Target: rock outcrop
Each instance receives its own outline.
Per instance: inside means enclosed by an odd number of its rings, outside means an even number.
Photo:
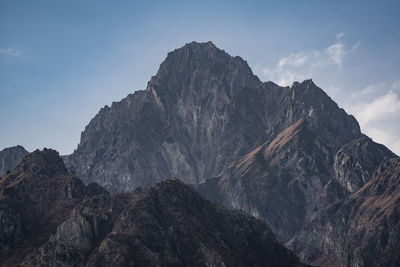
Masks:
[[[194,266],[303,266],[295,255],[278,242],[265,222],[237,210],[229,210],[219,207],[204,199],[196,192],[177,179],[170,179],[143,191],[139,190],[135,193],[123,193],[111,195],[104,189],[96,184],[85,185],[77,178],[68,172],[57,152],[53,150],[46,149],[29,154],[11,173],[0,179],[0,266]]]
[[[351,194],[354,187],[349,187],[343,181],[352,181],[355,186],[361,186],[369,182],[376,167],[386,158],[396,157],[395,155],[383,146],[375,143],[367,137],[363,136],[344,145],[339,149],[330,145],[319,131],[312,130],[307,119],[301,119],[279,134],[272,140],[262,145],[234,163],[218,176],[203,181],[194,187],[205,197],[224,206],[243,210],[257,217],[263,218],[282,242],[290,242],[299,232],[301,228],[308,224],[316,215],[319,211]]]
[[[93,185],[86,186],[78,179],[73,175],[69,174],[57,152],[49,149],[45,149],[42,151],[36,151],[26,156],[22,162],[11,172],[0,179],[0,264],[5,265],[14,265],[19,262],[36,247],[47,241],[50,235],[54,233],[59,224],[67,218],[72,210],[86,195],[90,195],[97,192],[96,187],[100,188],[99,186]]]
[[[305,227],[297,239],[301,247],[292,247],[301,252],[301,256],[308,261],[328,266],[400,266],[400,158],[394,158],[383,161],[375,171],[370,180],[362,188],[345,198],[333,204],[319,213],[313,221]],[[306,249],[302,246],[306,243]]]
[[[220,208],[203,199],[195,192],[177,179],[169,179],[139,194],[124,194],[111,197],[103,196],[98,196],[80,204],[73,212],[70,218],[59,226],[55,235],[50,238],[49,242],[42,246],[28,263],[50,266],[235,266],[302,266],[294,255],[277,242],[275,238],[264,222],[239,211],[231,211]]]
[[[22,160],[29,152],[25,150],[22,146],[14,146],[16,147],[11,147],[3,149],[0,153],[0,176],[2,176],[8,171],[12,171]]]

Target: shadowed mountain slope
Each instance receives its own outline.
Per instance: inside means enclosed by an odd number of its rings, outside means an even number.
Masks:
[[[219,207],[204,199],[196,192],[176,179],[170,179],[142,192],[111,195],[103,188],[95,184],[85,185],[73,175],[69,174],[57,152],[53,150],[46,149],[29,154],[14,171],[0,178],[0,265],[5,266],[15,265],[30,266],[306,266],[299,262],[296,256],[279,243],[264,222],[240,211],[233,211]]]
[[[400,266],[400,158],[394,158],[383,161],[373,174],[372,179],[360,189],[346,198],[330,206],[325,210],[320,212],[316,217],[300,234],[297,241],[300,246],[292,248],[302,251],[302,257],[311,262],[333,266]],[[304,251],[303,243],[308,243]]]
[[[324,136],[329,147],[333,149],[360,136],[360,130],[357,121],[341,109],[319,88],[310,80],[301,83],[296,83],[291,87],[280,87],[270,82],[264,84],[256,77],[243,59],[231,56],[214,46],[211,42],[205,43],[192,42],[168,54],[167,58],[161,65],[157,75],[151,78],[146,90],[138,91],[109,107],[103,107],[82,133],[80,144],[73,154],[65,159],[67,166],[86,182],[95,181],[112,191],[129,191],[138,186],[149,186],[168,177],[178,176],[188,183],[197,183],[204,178],[215,176],[231,163],[277,135],[299,119],[307,117],[311,128],[320,131]]]
[[[313,249],[313,242],[303,237],[311,234],[314,224],[331,206],[349,199],[373,179],[373,174],[381,163],[397,156],[385,147],[374,142],[362,133],[356,120],[342,109],[321,89],[310,80],[295,83],[290,87],[281,87],[271,82],[262,82],[254,75],[245,61],[239,57],[232,57],[209,42],[205,43],[192,42],[170,53],[147,85],[146,90],[138,91],[122,100],[102,109],[87,126],[82,134],[80,143],[72,155],[65,157],[66,165],[86,182],[95,181],[113,192],[132,191],[138,186],[148,187],[168,177],[180,177],[185,183],[189,183],[205,197],[229,208],[238,208],[265,220],[280,241],[291,247],[306,260],[314,261],[313,255],[322,254],[318,257],[323,259],[330,250]],[[345,251],[346,245],[337,241],[334,245]],[[324,234],[319,234],[315,239],[323,243]],[[372,239],[380,243],[381,236],[373,235]],[[341,257],[335,253],[330,255],[337,260]],[[367,249],[361,246],[363,253],[368,253]],[[350,259],[350,266],[357,263]]]
[[[56,229],[58,225],[66,219],[75,205],[79,203],[85,195],[91,195],[101,189],[96,185],[90,185],[86,186],[77,178],[69,174],[57,152],[53,150],[45,149],[41,151],[38,150],[26,156],[22,162],[9,174],[0,178],[0,263],[7,265],[13,265],[21,260],[36,247],[44,243]]]

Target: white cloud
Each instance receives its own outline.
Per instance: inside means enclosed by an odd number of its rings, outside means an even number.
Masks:
[[[278,63],[278,67],[280,68],[284,68],[286,66],[298,67],[303,66],[306,62],[308,58],[303,52],[302,52],[295,54],[291,54],[290,56],[281,58]]]
[[[389,91],[389,92],[381,96],[369,103],[363,103],[353,108],[361,125],[366,125],[376,120],[390,119],[394,116],[400,115],[400,101],[397,95],[393,91]]]
[[[344,32],[340,32],[342,33],[338,33],[336,36],[336,40],[337,38],[338,40],[343,38],[345,35],[345,33]]]
[[[357,49],[361,44],[361,43],[359,40],[357,43],[353,45],[350,51],[351,52]]]
[[[369,136],[375,141],[383,144],[389,147],[394,152],[400,155],[400,96],[400,92],[393,90],[400,87],[400,81],[397,81],[391,84],[385,83],[372,84],[359,92],[348,97],[345,109],[349,112],[354,115],[360,124],[362,131]]]
[[[324,89],[329,96],[334,99],[338,99],[338,98],[342,97],[345,92],[341,86],[330,85],[330,86],[324,88]]]
[[[385,145],[394,152],[400,155],[400,80],[392,83],[384,82],[371,84],[356,92],[332,84],[330,87],[324,88],[328,94],[340,103],[344,107],[346,111],[354,115],[358,121],[363,132],[377,142]],[[301,81],[305,79],[313,77],[312,73],[325,72],[329,72],[332,76],[345,67],[345,60],[347,55],[357,50],[361,43],[350,45],[344,42],[345,33],[338,33],[334,43],[321,50],[302,51],[280,58],[274,66],[269,67],[256,66],[254,69],[255,73],[282,86],[289,86],[295,81]]]
[[[346,51],[344,50],[344,46],[342,43],[338,42],[328,47],[325,51],[328,56],[328,59],[338,65],[339,69],[343,68],[342,67],[344,55],[346,54]]]
[[[7,48],[0,48],[0,54],[2,54],[6,56],[13,57],[18,57],[22,56],[23,52],[20,50],[13,47],[9,47]]]
[[[290,85],[295,81],[311,78],[313,71],[322,68],[333,66],[340,70],[343,66],[345,56],[357,49],[360,43],[355,44],[350,48],[347,47],[342,40],[345,35],[344,33],[338,33],[335,37],[339,40],[322,50],[305,51],[301,51],[297,53],[293,53],[278,60],[277,64],[273,67],[266,67],[262,68],[259,66],[255,66],[255,72],[261,75],[260,76],[272,81],[282,86],[286,86]]]
[[[396,153],[398,155],[400,155],[400,139],[396,141],[391,145],[391,147],[392,151]]]
[[[391,90],[398,91],[396,90],[400,91],[400,80],[395,82],[391,85]]]
[[[361,42],[358,42],[349,49],[346,46],[340,39],[339,41],[331,45],[322,51],[314,51],[314,63],[311,65],[314,67],[321,67],[331,65],[336,65],[339,70],[342,69],[344,61],[345,56],[350,53],[354,51],[360,46]]]

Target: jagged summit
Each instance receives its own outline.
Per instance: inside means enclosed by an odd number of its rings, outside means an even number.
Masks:
[[[80,143],[76,151],[64,160],[68,168],[75,171],[86,182],[95,181],[112,191],[132,190],[138,186],[149,186],[167,177],[179,177],[188,183],[197,183],[206,177],[212,177],[221,172],[223,168],[278,134],[301,118],[307,118],[308,125],[313,129],[322,132],[326,141],[333,149],[361,135],[357,121],[342,110],[319,88],[310,80],[295,84],[291,87],[281,87],[274,84],[261,82],[242,58],[231,56],[210,42],[204,43],[192,42],[169,53],[156,74],[148,83],[147,90],[138,91],[119,102],[115,102],[112,106],[103,108],[89,124],[82,134]]]
[[[16,168],[16,172],[28,172],[39,173],[43,171],[47,173],[56,174],[67,174],[68,172],[65,166],[63,161],[60,157],[58,151],[51,149],[45,148],[42,150],[38,149],[31,153],[26,156],[23,160]]]
[[[22,146],[18,145],[17,146],[6,148],[1,151],[0,152],[0,176],[4,175],[7,171],[10,171],[14,169],[28,153]]]
[[[183,57],[187,57],[193,60],[196,59],[200,59],[200,57],[211,59],[214,59],[218,57],[228,59],[234,58],[223,50],[215,46],[211,41],[205,42],[201,42],[191,41],[193,42],[187,43],[183,46],[172,51],[168,53],[166,58],[163,63],[172,61],[178,58],[182,59]]]
[[[378,251],[387,258],[386,263],[398,264],[398,226],[399,212],[398,189],[399,160],[391,151],[361,133],[358,122],[337,105],[328,95],[311,80],[296,82],[290,87],[281,87],[271,82],[261,82],[241,58],[233,57],[209,43],[192,42],[168,54],[157,73],[149,82],[146,90],[138,91],[100,111],[85,128],[79,145],[72,155],[65,157],[66,166],[87,182],[97,182],[113,192],[132,191],[140,193],[110,194],[94,184],[86,186],[66,170],[57,152],[51,150],[35,151],[10,173],[0,179],[0,257],[11,254],[18,258],[26,254],[23,248],[41,247],[27,260],[30,264],[55,265],[66,261],[75,266],[124,265],[135,260],[151,265],[196,265],[198,259],[210,265],[264,266],[265,255],[276,255],[276,249],[294,265],[298,261],[279,246],[271,246],[272,236],[263,223],[238,212],[217,208],[177,180],[169,180],[147,189],[168,177],[178,177],[209,199],[230,208],[238,208],[264,220],[281,241],[292,248],[307,261],[316,263],[327,260],[333,265],[364,265],[379,258],[372,251]],[[360,227],[359,222],[374,222],[373,228]],[[354,241],[361,242],[349,250],[348,243]],[[13,229],[28,229],[27,234]],[[138,186],[147,188],[135,191]]]
[[[62,160],[56,151],[49,149],[44,149],[41,151],[37,150],[27,155],[15,169],[0,179],[0,265],[9,266],[17,266],[16,262],[20,262],[31,251],[33,247],[37,247],[46,241],[56,228],[69,214],[74,206],[95,187],[91,186],[86,186],[78,179],[74,176],[69,174],[66,169]]]
[[[157,73],[148,83],[147,90],[152,92],[160,98],[164,105],[171,105],[176,104],[176,98],[181,96],[190,95],[194,95],[199,100],[205,97],[209,94],[214,94],[218,93],[227,95],[227,97],[232,98],[234,94],[238,94],[238,90],[242,89],[245,84],[253,86],[248,86],[247,90],[255,89],[260,86],[254,86],[260,80],[253,73],[247,63],[241,57],[233,57],[224,51],[218,48],[212,42],[202,43],[192,42],[184,46],[169,53],[167,57],[161,65]],[[222,91],[212,91],[217,89]]]

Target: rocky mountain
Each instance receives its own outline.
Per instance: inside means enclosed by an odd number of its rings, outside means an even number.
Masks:
[[[342,234],[339,222],[346,213],[341,212],[334,218],[330,230],[326,232],[324,222],[328,210],[353,198],[363,202],[358,193],[374,179],[374,174],[382,163],[398,157],[391,151],[362,134],[356,120],[342,109],[321,89],[310,80],[295,83],[290,87],[281,87],[271,82],[262,82],[254,75],[245,61],[239,57],[232,57],[212,44],[192,42],[170,53],[144,91],[138,91],[109,107],[104,107],[89,124],[82,134],[80,143],[74,153],[64,159],[68,167],[84,178],[85,182],[95,181],[112,191],[130,191],[139,186],[145,187],[169,177],[180,177],[186,183],[190,183],[204,197],[227,207],[240,209],[265,220],[280,241],[292,248],[304,259],[310,262],[340,263],[346,266],[357,266],[357,260],[341,261],[341,253],[332,253],[331,248],[321,249],[321,243],[333,241],[329,245],[340,251],[348,249],[342,239],[327,238],[329,234]],[[381,235],[372,234],[367,237],[376,242],[384,242]],[[370,253],[366,246],[360,245],[358,255]],[[362,235],[365,229],[351,228],[353,232]],[[344,209],[353,209],[351,200]],[[395,253],[387,261],[395,262]],[[359,266],[369,266],[367,260]],[[382,206],[377,206],[378,213]]]
[[[204,199],[196,192],[176,179],[170,179],[145,190],[136,190],[136,193],[124,193],[112,195],[96,184],[85,185],[77,178],[66,170],[62,160],[56,151],[46,149],[32,153],[12,172],[0,179],[0,265],[5,266],[186,266],[306,266],[299,262],[296,256],[280,244],[264,222],[240,211],[221,208]]]
[[[10,171],[14,169],[22,160],[28,153],[22,146],[14,146],[16,147],[11,147],[3,149],[0,153],[0,176],[4,175],[7,171]]]
[[[300,229],[311,221],[321,209],[345,197],[358,189],[370,180],[377,165],[386,158],[396,157],[387,148],[374,142],[366,136],[362,136],[336,149],[328,144],[319,131],[312,130],[307,119],[301,119],[280,133],[272,140],[265,143],[231,165],[226,170],[216,177],[204,180],[195,187],[204,197],[228,207],[241,209],[265,220],[280,240],[287,243],[298,234]]]
[[[0,264],[5,265],[14,265],[21,260],[36,247],[48,240],[49,236],[56,230],[57,226],[67,218],[75,205],[81,201],[85,195],[90,195],[94,192],[101,191],[99,186],[93,184],[86,186],[78,179],[74,176],[69,174],[57,152],[51,150],[45,149],[42,151],[36,151],[26,156],[22,162],[10,173],[4,176],[0,180]]]
[[[318,214],[302,231],[298,236],[292,247],[297,250],[302,257],[308,261],[328,266],[400,266],[400,158],[394,158],[383,161],[374,172],[371,179],[359,190],[345,198],[329,206]],[[303,248],[306,242],[306,249]]]
[[[149,186],[168,177],[179,177],[187,183],[196,184],[204,178],[216,176],[228,165],[274,137],[294,123],[303,118],[307,118],[309,127],[321,134],[330,150],[334,150],[344,144],[361,136],[359,126],[355,119],[341,109],[319,88],[310,80],[295,84],[291,87],[280,87],[271,82],[263,83],[254,75],[245,61],[239,57],[233,57],[214,46],[211,42],[205,43],[192,42],[170,53],[160,67],[157,75],[151,78],[146,90],[138,91],[119,102],[102,108],[81,134],[81,141],[74,153],[65,160],[67,166],[86,182],[94,181],[112,191],[128,191],[140,186]]]

